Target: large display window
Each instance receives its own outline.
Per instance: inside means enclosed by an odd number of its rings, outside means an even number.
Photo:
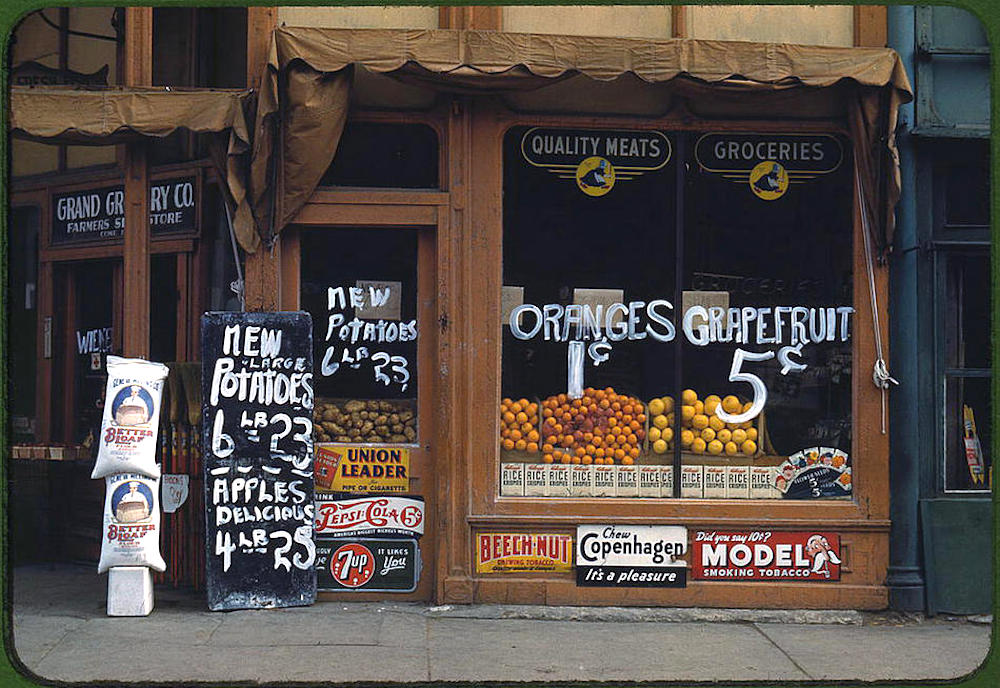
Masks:
[[[501,399],[498,404],[501,496],[807,499],[850,499],[852,492],[853,195],[849,145],[839,135],[712,131],[686,132],[518,126],[504,136],[503,254]]]

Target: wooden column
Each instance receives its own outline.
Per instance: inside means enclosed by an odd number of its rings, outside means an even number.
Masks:
[[[267,62],[272,33],[277,23],[277,7],[247,7],[247,46],[246,69],[246,86],[252,88],[257,88],[264,68]]]
[[[866,47],[886,47],[888,39],[887,6],[859,6],[854,6],[854,45]]]
[[[456,29],[502,30],[502,7],[496,6],[451,6],[439,8],[439,28]]]
[[[687,38],[687,19],[686,6],[680,5],[676,5],[671,8],[671,38]]]
[[[139,142],[126,145],[124,170],[125,180],[125,225],[123,255],[124,273],[124,304],[123,351],[125,356],[146,358],[149,354],[150,292],[149,200],[148,167],[145,143]],[[130,7],[125,9],[125,68],[122,79],[126,86],[139,86],[152,85],[152,7]]]

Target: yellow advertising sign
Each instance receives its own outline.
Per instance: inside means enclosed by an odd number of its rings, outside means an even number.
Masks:
[[[572,554],[572,535],[564,534],[529,533],[478,533],[476,543],[476,572],[481,573],[512,572],[519,571],[571,571],[573,563]]]
[[[410,454],[409,449],[394,447],[377,447],[362,445],[328,444],[315,444],[315,484],[318,491],[366,493],[404,493],[409,491]]]

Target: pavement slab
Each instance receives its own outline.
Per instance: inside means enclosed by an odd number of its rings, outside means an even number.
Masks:
[[[432,680],[510,681],[565,680],[665,680],[798,679],[805,678],[783,654],[749,625],[620,623],[512,620],[443,619],[431,619],[428,639]]]
[[[813,680],[886,680],[951,679],[970,673],[983,663],[990,646],[990,635],[987,627],[965,623],[934,623],[893,627],[881,626],[834,627],[797,624],[757,624],[758,628],[800,666]]]
[[[343,612],[334,607],[323,614],[324,606],[281,609],[231,611],[219,614],[221,624],[212,637],[212,645],[217,647],[230,646],[262,647],[275,646],[377,645],[382,616],[372,611],[355,610],[350,612]]]

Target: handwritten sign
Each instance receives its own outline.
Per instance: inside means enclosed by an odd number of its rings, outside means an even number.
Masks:
[[[174,513],[186,502],[189,491],[190,476],[186,474],[163,474],[161,477],[161,502],[164,513]]]
[[[327,314],[323,340],[325,344],[316,357],[321,361],[319,373],[324,378],[347,376],[356,380],[358,375],[351,375],[348,371],[363,371],[379,392],[371,397],[385,396],[386,392],[400,396],[412,389],[413,381],[409,358],[404,352],[414,351],[417,338],[417,320],[399,319],[402,282],[363,280],[354,285],[327,288]]]
[[[206,587],[211,610],[311,605],[316,596],[315,547],[313,539],[314,491],[312,429],[313,390],[311,320],[307,313],[207,313],[202,318],[204,484],[206,512]]]
[[[409,489],[410,454],[408,448],[333,444],[316,446],[316,485],[325,490],[335,492],[349,492],[362,493],[379,492],[406,493]]]
[[[51,195],[52,224],[51,239],[52,244],[70,244],[102,240],[119,240],[123,237],[125,228],[124,185],[117,185]],[[169,180],[151,181],[149,203],[150,212],[149,221],[151,234],[196,230],[198,211],[195,176],[189,176]]]

